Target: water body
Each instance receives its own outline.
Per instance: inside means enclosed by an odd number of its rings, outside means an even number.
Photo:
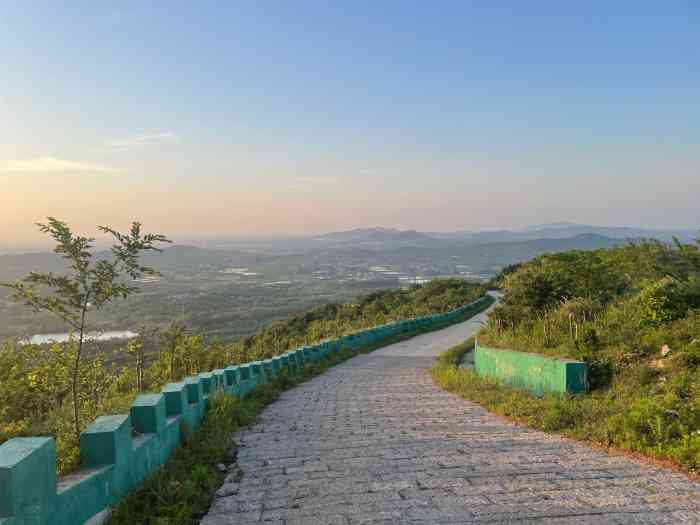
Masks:
[[[68,341],[70,337],[70,333],[52,333],[50,334],[40,334],[34,335],[22,341],[23,344],[46,344],[58,342],[60,343]],[[105,341],[115,339],[131,339],[137,337],[138,334],[129,330],[123,330],[119,331],[115,331],[95,332],[87,334],[86,338],[92,340]]]

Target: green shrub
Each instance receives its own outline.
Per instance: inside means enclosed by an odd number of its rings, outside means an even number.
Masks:
[[[680,281],[672,277],[666,276],[661,279],[645,283],[638,296],[638,300],[641,306],[643,322],[653,326],[663,325],[684,317],[688,311],[696,302],[697,291],[695,284]]]

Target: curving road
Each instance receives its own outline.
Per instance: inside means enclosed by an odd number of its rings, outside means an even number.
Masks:
[[[233,472],[218,494],[202,525],[270,523],[275,524],[455,524],[459,523],[570,524],[700,524],[700,485],[681,475],[613,456],[544,433],[515,426],[473,404],[434,386],[429,370],[436,355],[474,333],[485,314],[471,320],[354,358],[289,391],[264,411],[257,425],[235,436],[240,447],[237,461],[244,474],[238,483]]]

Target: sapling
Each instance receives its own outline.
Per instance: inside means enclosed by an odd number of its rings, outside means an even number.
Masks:
[[[79,402],[79,376],[82,354],[87,332],[87,311],[97,311],[116,299],[125,299],[139,290],[133,283],[145,275],[159,275],[156,270],[139,264],[139,256],[145,251],[161,251],[156,244],[171,242],[161,234],[142,234],[140,222],[133,222],[130,231],[124,234],[105,226],[97,227],[100,231],[112,237],[115,241],[111,248],[111,257],[96,259],[91,251],[95,239],[74,234],[66,223],[49,216],[46,223],[36,223],[41,232],[49,235],[57,242],[54,252],[62,256],[69,268],[66,274],[58,275],[52,272],[31,272],[17,283],[0,283],[0,285],[13,290],[12,300],[31,306],[36,312],[43,311],[58,317],[77,337],[77,348],[71,371],[71,389],[73,408],[73,422],[76,438],[79,442],[81,428]]]

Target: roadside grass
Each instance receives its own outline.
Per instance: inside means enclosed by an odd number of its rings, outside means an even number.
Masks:
[[[457,367],[464,356],[475,348],[475,338],[472,336],[463,342],[455,346],[440,354],[437,358],[437,364],[448,367]]]
[[[665,462],[691,474],[697,474],[700,470],[700,432],[685,427],[678,422],[678,414],[663,410],[652,397],[645,395],[635,388],[627,388],[622,380],[609,389],[599,389],[585,395],[570,396],[548,395],[537,397],[527,392],[480,377],[471,369],[457,368],[462,356],[473,349],[475,341],[471,338],[465,342],[442,353],[432,368],[432,375],[436,383],[444,389],[481,405],[490,411],[520,424],[601,446],[634,453]]]
[[[343,350],[316,362],[306,364],[299,375],[282,374],[269,384],[261,385],[243,399],[219,393],[212,396],[210,406],[199,429],[176,450],[163,468],[148,478],[141,488],[123,500],[113,511],[108,523],[112,525],[195,525],[207,511],[216,491],[222,484],[227,474],[235,473],[235,445],[231,437],[236,431],[254,422],[263,409],[278,398],[283,391],[323,373],[329,368],[356,356],[429,332],[462,322],[488,308],[494,301],[492,296],[466,311],[453,321],[395,336],[357,350]],[[221,464],[227,466],[227,473],[216,467]]]

